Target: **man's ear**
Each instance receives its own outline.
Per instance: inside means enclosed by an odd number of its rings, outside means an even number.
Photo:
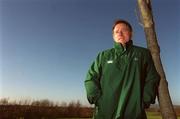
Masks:
[[[114,41],[114,32],[112,30],[112,36]]]

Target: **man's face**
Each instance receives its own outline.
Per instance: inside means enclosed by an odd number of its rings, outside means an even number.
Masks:
[[[113,38],[116,43],[120,43],[124,45],[126,43],[131,39],[132,33],[127,25],[123,23],[120,23],[116,25],[113,31]]]

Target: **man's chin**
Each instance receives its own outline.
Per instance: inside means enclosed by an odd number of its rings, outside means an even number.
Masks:
[[[124,44],[124,41],[120,40],[117,40],[114,42]]]

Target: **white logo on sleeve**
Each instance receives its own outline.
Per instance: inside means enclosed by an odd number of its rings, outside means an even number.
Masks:
[[[110,60],[106,62],[109,64],[113,63],[113,60]]]

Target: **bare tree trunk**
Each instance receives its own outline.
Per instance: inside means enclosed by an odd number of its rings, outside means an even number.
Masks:
[[[161,112],[163,119],[177,119],[176,113],[175,112],[172,103],[169,93],[168,89],[168,85],[163,68],[161,61],[160,54],[160,49],[158,45],[155,29],[155,27],[153,19],[152,11],[151,6],[151,1],[149,0],[137,0],[138,2],[138,4],[139,10],[141,14],[141,19],[143,22],[144,29],[146,37],[147,43],[148,48],[151,52],[155,66],[161,78],[160,83],[158,90],[158,99],[160,107]]]

